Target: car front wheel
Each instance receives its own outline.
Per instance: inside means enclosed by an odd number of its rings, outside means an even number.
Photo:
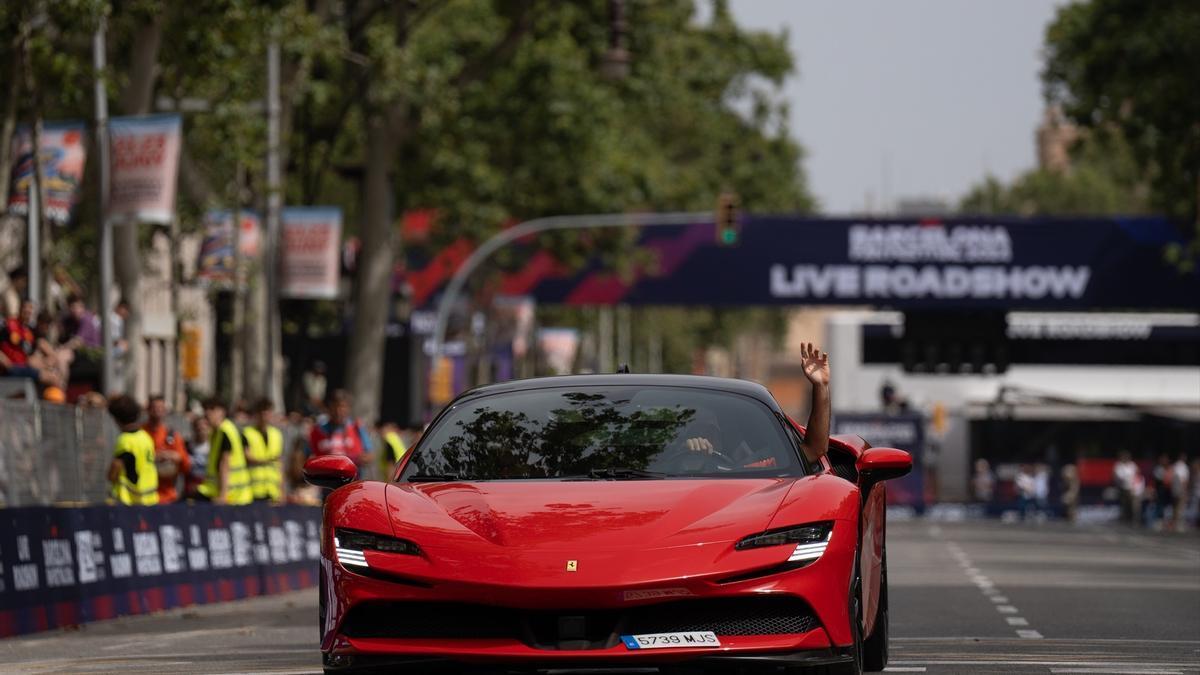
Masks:
[[[880,583],[880,596],[872,635],[863,644],[863,670],[867,672],[879,672],[884,670],[888,662],[889,642],[888,589],[886,555],[885,551],[881,572]]]

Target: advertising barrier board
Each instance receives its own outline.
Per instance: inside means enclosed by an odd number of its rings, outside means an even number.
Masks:
[[[175,504],[150,507],[97,506],[76,508],[34,507],[0,510],[0,638],[115,617],[197,604],[213,603],[304,588],[316,585],[319,554],[320,509],[315,507],[255,505],[233,507],[204,504]]]

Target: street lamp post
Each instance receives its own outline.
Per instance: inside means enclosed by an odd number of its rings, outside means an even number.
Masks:
[[[94,94],[95,120],[99,178],[99,204],[98,223],[100,230],[100,289],[101,339],[103,357],[102,380],[103,393],[108,394],[116,389],[114,347],[111,326],[112,317],[113,253],[113,230],[108,218],[110,179],[107,91],[105,80],[106,60],[106,30],[107,18],[102,12],[93,38]]]

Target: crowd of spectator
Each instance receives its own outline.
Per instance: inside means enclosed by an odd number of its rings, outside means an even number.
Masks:
[[[1191,527],[1200,528],[1200,458],[1190,461],[1184,451],[1172,456],[1163,452],[1153,461],[1137,462],[1129,451],[1121,451],[1112,467],[1111,484],[1092,498],[1119,505],[1120,520],[1128,525],[1166,531],[1181,531]],[[1056,473],[1046,462],[1017,464],[1012,476],[1012,501],[1006,503],[1015,508],[1015,516],[1022,520],[1043,520],[1053,515],[1060,515],[1074,521],[1080,506],[1082,488],[1079,467],[1074,463],[1063,464]],[[972,493],[976,502],[991,505],[1007,502],[999,493],[997,476],[988,460],[981,458],[975,461],[971,482]]]
[[[1177,453],[1173,461],[1169,453],[1162,453],[1147,471],[1134,460],[1129,452],[1122,450],[1113,470],[1113,483],[1118,493],[1122,520],[1132,525],[1174,531],[1179,531],[1191,525],[1200,528],[1200,457],[1189,464],[1186,452]]]
[[[66,402],[68,384],[77,379],[75,370],[90,371],[94,376],[102,345],[101,320],[85,303],[81,289],[66,285],[68,292],[61,303],[65,308],[57,314],[47,307],[38,308],[27,296],[29,276],[24,268],[16,268],[8,273],[9,285],[3,296],[3,320],[0,324],[0,376],[27,379],[36,387],[39,397],[52,402]],[[117,303],[110,318],[110,325],[118,367],[122,364],[127,345],[124,336],[124,323],[129,311],[128,305],[122,301]]]
[[[164,396],[151,396],[144,408],[130,397],[119,394],[106,402],[91,394],[83,405],[105,405],[122,432],[117,438],[107,477],[112,487],[112,501],[136,505],[165,504],[183,500],[203,501],[235,505],[259,501],[320,504],[322,491],[303,482],[302,468],[306,459],[314,455],[344,454],[355,461],[363,478],[389,478],[391,470],[421,434],[421,429],[384,421],[368,429],[351,414],[351,397],[343,390],[333,390],[324,401],[308,400],[309,410],[278,414],[270,400],[242,401],[230,406],[215,398],[204,401],[201,411],[172,416]],[[152,470],[157,481],[147,481],[145,471]],[[148,489],[154,484],[153,497]]]

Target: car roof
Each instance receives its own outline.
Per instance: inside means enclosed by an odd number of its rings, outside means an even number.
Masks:
[[[779,406],[768,390],[761,384],[741,379],[691,375],[661,374],[631,374],[597,374],[556,376],[525,379],[485,385],[466,391],[457,398],[455,402],[491,395],[550,388],[567,388],[601,386],[670,387],[682,387],[706,389],[739,394],[757,399],[778,412]]]

